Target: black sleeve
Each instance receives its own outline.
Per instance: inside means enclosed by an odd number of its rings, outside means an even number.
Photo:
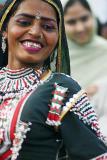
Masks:
[[[104,144],[96,135],[93,131],[80,120],[79,120],[78,116],[73,113],[74,112],[69,112],[64,118],[63,120],[60,128],[62,137],[64,144],[67,149],[69,156],[72,160],[88,160],[104,153],[107,152],[107,148]]]

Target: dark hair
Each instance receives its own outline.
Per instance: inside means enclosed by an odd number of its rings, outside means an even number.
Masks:
[[[13,15],[14,15],[16,11],[18,8],[18,7],[22,1],[25,1],[23,0],[20,0],[16,1],[16,2],[7,16],[2,26],[1,31],[5,31],[8,23],[10,19],[12,16]],[[2,11],[4,13],[8,6],[10,2],[8,1],[10,0],[7,0],[5,3],[5,4],[3,8],[0,13],[1,13],[2,16]]]
[[[14,6],[9,13],[5,20],[5,21],[2,26],[0,36],[0,68],[1,68],[6,65],[7,65],[8,57],[8,53],[7,55],[8,49],[7,40],[6,43],[6,47],[7,45],[5,52],[6,53],[3,53],[1,45],[2,41],[2,32],[6,30],[7,26],[8,23],[12,15],[14,15],[14,14],[16,11],[21,1],[22,0],[18,0],[14,5]],[[8,6],[10,2],[11,1],[7,0],[5,3],[4,7],[1,9],[0,14],[0,20],[1,18],[2,13],[4,13]]]
[[[74,4],[78,2],[85,8],[90,12],[92,12],[91,8],[87,1],[88,0],[67,0],[69,1],[65,4],[64,9],[64,13],[65,15],[68,9],[69,8],[74,5]]]
[[[16,1],[14,5],[8,15],[7,18],[6,17],[4,24],[3,22],[2,31],[4,31],[5,30],[10,19],[12,15],[14,15],[18,8],[21,2],[25,0],[19,0],[17,1]],[[4,12],[4,9],[5,11],[8,5],[9,1],[10,0],[7,0],[5,3],[4,7],[2,11],[0,13],[3,12]],[[56,11],[57,17],[57,22],[59,22],[59,17],[57,12]],[[55,10],[57,9],[53,6],[55,9]]]

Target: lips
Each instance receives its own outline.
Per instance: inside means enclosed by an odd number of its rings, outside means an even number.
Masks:
[[[79,38],[83,38],[87,36],[87,33],[85,32],[80,32],[76,34],[76,37]]]
[[[27,40],[23,41],[21,43],[23,47],[23,48],[29,52],[35,52],[40,51],[43,47],[43,45],[41,43]]]

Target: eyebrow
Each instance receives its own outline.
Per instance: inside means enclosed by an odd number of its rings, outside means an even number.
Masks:
[[[89,17],[88,13],[87,15],[80,16],[79,18],[70,18],[67,20],[64,21],[67,23],[72,22],[80,20],[84,18],[88,18]]]
[[[35,19],[35,17],[36,16],[25,13],[20,14],[16,15],[16,18],[21,16],[33,19]],[[47,21],[50,21],[57,22],[56,19],[48,17],[42,16],[40,16],[40,19]]]

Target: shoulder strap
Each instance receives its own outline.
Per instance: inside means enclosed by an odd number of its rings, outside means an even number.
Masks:
[[[64,106],[60,115],[60,121],[62,121],[62,120],[67,113],[72,109],[70,108],[74,108],[73,107],[77,102],[83,94],[87,94],[83,91],[85,90],[80,90],[78,93],[73,95],[73,97],[68,100],[68,103],[67,101],[65,106]]]

